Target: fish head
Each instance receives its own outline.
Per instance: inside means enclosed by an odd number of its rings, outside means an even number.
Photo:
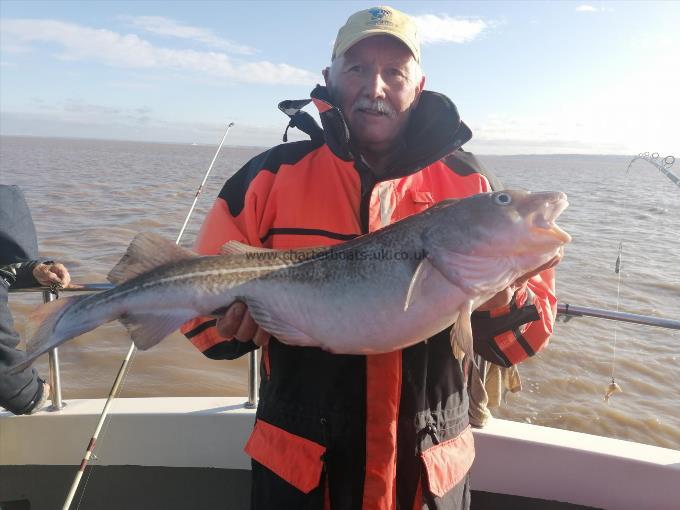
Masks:
[[[437,220],[432,220],[433,226],[426,235],[430,238],[430,256],[440,259],[439,268],[449,268],[447,278],[460,284],[462,279],[468,282],[489,279],[485,273],[499,273],[498,268],[503,269],[504,280],[509,284],[516,278],[533,270],[548,262],[559,253],[564,245],[570,242],[571,236],[555,224],[555,220],[568,207],[567,196],[561,192],[531,192],[515,190],[506,190],[489,193],[483,193],[462,200],[446,201],[439,204],[441,215]]]
[[[532,192],[513,190],[493,192],[485,197],[487,204],[487,212],[479,211],[479,221],[475,223],[476,232],[470,238],[477,241],[472,252],[489,255],[499,252],[512,256],[520,256],[536,253],[546,253],[553,254],[563,246],[571,241],[571,236],[554,222],[568,206],[567,196],[561,192]]]

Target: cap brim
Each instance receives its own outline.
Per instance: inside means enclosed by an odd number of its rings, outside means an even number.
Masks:
[[[417,46],[414,42],[410,41],[398,33],[380,28],[382,29],[372,29],[363,31],[355,36],[356,37],[349,38],[336,48],[333,57],[333,59],[343,54],[353,46],[359,42],[370,37],[381,35],[386,35],[397,39],[407,47],[414,57],[416,61],[419,61],[419,52],[416,51]]]

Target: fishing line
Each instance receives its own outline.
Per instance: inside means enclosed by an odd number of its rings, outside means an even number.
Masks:
[[[605,391],[604,399],[607,403],[611,395],[622,390],[615,380],[616,355],[617,353],[617,341],[618,323],[614,321],[613,328],[613,348],[611,374],[611,381]],[[615,264],[614,272],[617,274],[617,289],[616,312],[619,312],[620,302],[620,293],[621,283],[622,265],[623,261],[622,257],[623,249],[623,242],[619,242],[617,258]]]
[[[675,164],[675,158],[671,155],[661,158],[657,152],[652,153],[646,152],[633,157],[628,164],[625,174],[627,177],[634,162],[638,160],[642,160],[646,161],[654,166],[672,182],[680,188],[680,178],[671,171],[671,167]],[[615,322],[613,326],[613,345],[611,375],[611,381],[605,390],[604,399],[606,403],[613,394],[622,391],[621,387],[617,383],[615,379],[618,324]],[[623,262],[623,242],[619,241],[618,251],[614,271],[617,276],[617,287],[616,312],[619,312],[621,283]]]
[[[100,432],[110,410],[111,406],[123,384],[127,376],[129,366],[136,353],[136,348],[133,342],[130,347],[123,361],[114,381],[108,397],[99,419],[94,433],[87,447],[79,468],[75,476],[70,489],[63,506],[61,510],[69,510],[83,475],[84,471],[87,466],[90,459],[93,455],[94,449]],[[196,193],[192,204],[181,228],[175,243],[179,245],[181,239],[201,193],[219,153],[230,130],[235,124],[231,121],[227,126],[225,132],[214,156]],[[82,491],[78,507],[83,498],[85,490]],[[87,479],[91,476],[91,469]]]

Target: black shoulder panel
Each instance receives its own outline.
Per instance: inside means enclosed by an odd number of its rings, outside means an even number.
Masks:
[[[475,173],[481,174],[486,177],[494,191],[502,190],[504,187],[501,182],[496,176],[486,169],[472,153],[459,149],[446,156],[443,160],[446,165],[453,171],[459,175],[466,176]]]
[[[252,159],[227,180],[218,196],[226,201],[231,215],[235,217],[240,214],[244,206],[245,195],[251,183],[260,171],[267,171],[276,174],[281,165],[289,165],[297,163],[312,151],[324,144],[320,139],[315,141],[307,140],[279,145],[260,154]]]

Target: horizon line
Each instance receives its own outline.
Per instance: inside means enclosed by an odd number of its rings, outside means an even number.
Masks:
[[[137,140],[113,138],[92,137],[50,136],[0,133],[0,137],[28,138],[54,140],[104,141],[143,144],[147,143],[165,145],[169,145],[207,147],[218,147],[218,143],[177,142],[171,142],[156,140]],[[543,153],[539,152],[531,153],[494,153],[472,152],[481,156],[504,156],[508,157],[521,156],[586,156],[609,157],[634,157],[638,154],[598,153],[580,153],[576,152],[568,153]],[[267,150],[274,146],[231,144],[225,142],[224,146],[235,148]]]

